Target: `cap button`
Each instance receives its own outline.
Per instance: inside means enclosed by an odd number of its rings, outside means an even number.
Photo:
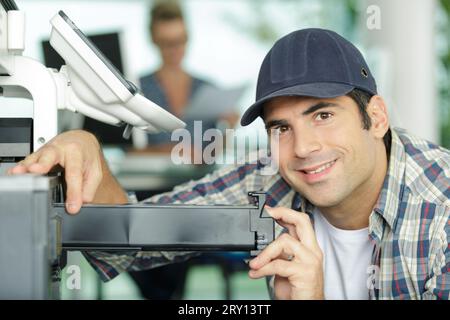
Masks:
[[[367,70],[363,67],[362,66],[361,72],[362,76],[366,78],[368,78],[368,74]]]

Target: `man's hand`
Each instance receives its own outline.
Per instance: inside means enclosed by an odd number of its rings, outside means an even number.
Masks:
[[[274,285],[275,295],[276,299],[324,299],[323,282],[323,254],[316,240],[315,233],[308,215],[304,213],[281,207],[277,208],[271,208],[266,206],[265,208],[270,215],[282,226],[286,228],[289,232],[282,234],[262,251],[257,257],[250,261],[250,267],[249,276],[252,278],[259,278],[274,275],[275,279]]]
[[[80,209],[83,203],[127,203],[127,198],[125,193],[112,176],[108,168],[102,153],[100,145],[94,135],[85,131],[77,130],[62,133],[54,138],[34,153],[28,156],[14,167],[8,170],[9,175],[29,173],[46,174],[54,167],[58,165],[64,168],[67,188],[66,201],[66,210],[70,213],[77,213]]]

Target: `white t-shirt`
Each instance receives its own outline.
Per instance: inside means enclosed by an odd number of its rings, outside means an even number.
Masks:
[[[357,230],[345,230],[339,229],[330,224],[317,208],[314,213],[314,221],[316,237],[324,255],[324,291],[325,299],[341,300],[341,299],[364,300],[369,299],[368,295],[369,289],[367,283],[370,273],[371,255],[372,257],[373,245],[368,238],[368,228]]]

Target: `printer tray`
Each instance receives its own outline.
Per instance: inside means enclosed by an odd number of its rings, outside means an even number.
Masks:
[[[250,251],[252,255],[256,254],[270,243],[274,237],[274,221],[263,209],[265,198],[264,193],[250,193],[249,195],[253,200],[254,205],[231,206],[225,205],[183,205],[172,204],[168,205],[148,204],[109,206],[111,205],[85,205],[77,215],[70,215],[66,213],[63,204],[54,204],[53,208],[61,218],[61,226],[62,248],[68,250],[144,250],[153,251],[157,250],[174,251]]]

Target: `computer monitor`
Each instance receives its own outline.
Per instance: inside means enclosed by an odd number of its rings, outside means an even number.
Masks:
[[[133,145],[131,139],[124,139],[122,135],[125,127],[116,127],[96,120],[89,117],[84,117],[84,122],[82,128],[87,131],[91,132],[96,135],[102,145],[109,146],[113,145],[123,147],[129,147]],[[115,32],[110,33],[98,34],[87,36],[111,62],[116,67],[119,72],[123,74],[123,65],[122,56],[120,48],[119,33]],[[61,56],[56,52],[50,44],[49,40],[44,40],[42,43],[42,48],[44,56],[44,62],[47,67],[59,69],[65,63]]]

